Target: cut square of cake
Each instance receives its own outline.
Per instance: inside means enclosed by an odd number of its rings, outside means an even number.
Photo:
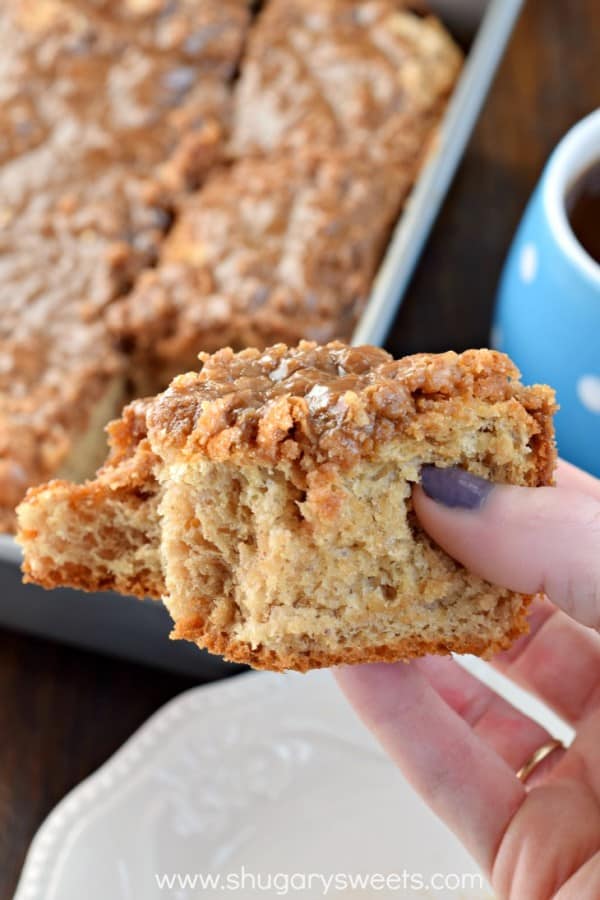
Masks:
[[[392,227],[411,184],[411,171],[393,172],[348,154],[305,152],[299,155],[245,160],[210,176],[201,190],[180,203],[176,223],[163,245],[158,266],[143,273],[133,292],[113,306],[107,316],[111,329],[134,360],[141,392],[162,390],[176,373],[195,367],[199,349],[212,352],[222,347],[264,347],[279,340],[295,345],[302,337],[324,342],[333,338],[349,338],[366,300]]]
[[[98,165],[121,164],[139,176],[155,175],[155,167],[163,167],[166,180],[173,186],[198,182],[211,164],[221,157],[231,118],[231,83],[239,62],[250,17],[250,0],[110,0],[14,0],[0,9],[0,46],[3,69],[0,115],[2,122],[0,164],[26,157],[31,168],[37,164],[36,148],[52,148],[55,163],[66,149],[76,170],[78,161],[89,164],[94,157]]]
[[[112,456],[95,481],[81,487],[58,481],[32,490],[19,509],[19,538],[24,550],[26,579],[47,586],[69,584],[93,590],[105,585],[137,594],[161,594],[175,622],[173,635],[257,668],[303,670],[336,664],[405,659],[429,653],[468,652],[486,656],[505,647],[526,630],[526,597],[487,583],[451,559],[421,530],[412,510],[411,492],[423,465],[457,466],[497,482],[534,486],[552,483],[555,456],[552,422],[554,394],[547,386],[523,387],[515,368],[505,355],[486,350],[414,356],[395,361],[385,351],[370,347],[350,348],[338,342],[321,347],[304,341],[296,349],[277,344],[264,352],[223,350],[201,357],[202,370],[177,377],[165,393],[126,410],[123,419],[111,427]]]
[[[443,25],[420,4],[394,0],[270,0],[251,32],[241,74],[236,87],[231,152],[236,156],[320,146],[324,148],[349,147],[374,163],[412,165],[414,171],[425,156],[461,67],[463,55]]]

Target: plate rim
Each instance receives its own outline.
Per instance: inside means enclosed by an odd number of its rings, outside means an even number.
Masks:
[[[188,716],[220,707],[225,703],[251,699],[256,700],[266,693],[272,696],[274,691],[288,690],[303,678],[293,673],[280,674],[265,672],[244,672],[234,676],[188,689],[168,701],[143,722],[110,757],[89,775],[71,789],[67,793],[47,815],[38,827],[27,852],[13,900],[46,900],[45,890],[53,877],[58,856],[57,845],[69,830],[82,811],[111,793],[137,769],[141,759],[160,744],[161,740],[180,721]]]

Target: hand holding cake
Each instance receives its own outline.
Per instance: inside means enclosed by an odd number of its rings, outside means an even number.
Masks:
[[[468,652],[486,656],[507,646],[526,629],[526,609],[532,590],[500,588],[457,563],[427,536],[415,517],[411,492],[426,467],[459,467],[472,475],[500,482],[533,487],[552,483],[555,456],[552,425],[554,397],[550,387],[524,387],[508,357],[488,350],[417,355],[396,360],[379,348],[302,342],[296,347],[201,354],[201,370],[175,378],[168,390],[154,398],[133,403],[110,429],[112,452],[96,480],[80,486],[59,480],[31,490],[19,510],[19,538],[25,551],[25,578],[48,587],[68,585],[90,590],[112,589],[140,596],[163,597],[175,623],[173,635],[257,668],[306,670],[329,665],[407,659],[430,653]]]
[[[549,733],[451,660],[430,657],[407,665],[346,667],[337,671],[338,681],[360,715],[431,807],[455,831],[486,872],[498,897],[596,897],[600,866],[595,852],[600,836],[599,794],[594,774],[600,765],[597,736],[599,704],[600,640],[600,482],[563,462],[557,468],[557,487],[550,490],[484,484],[454,469],[424,478],[425,492],[418,488],[414,492],[415,511],[424,527],[448,552],[483,577],[518,591],[546,591],[551,599],[535,601],[530,610],[530,632],[493,660],[495,667],[548,704],[577,731],[573,744],[566,751]]]

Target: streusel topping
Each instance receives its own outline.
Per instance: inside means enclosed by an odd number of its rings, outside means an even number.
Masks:
[[[414,355],[395,361],[386,351],[372,347],[351,347],[336,341],[322,347],[303,341],[294,349],[279,343],[263,353],[250,349],[237,354],[227,348],[211,356],[201,355],[202,370],[177,377],[166,392],[158,397],[148,412],[149,438],[154,448],[166,455],[172,451],[222,458],[235,453],[237,447],[250,448],[266,460],[287,457],[294,460],[304,453],[351,463],[359,451],[367,452],[438,400],[448,398],[452,403],[447,412],[459,415],[462,399],[475,397],[490,402],[502,402],[514,397],[535,416],[537,411],[553,408],[553,392],[548,388],[524,388],[519,381],[519,371],[505,355],[489,350]]]

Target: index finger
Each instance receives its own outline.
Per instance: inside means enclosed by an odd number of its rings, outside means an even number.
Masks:
[[[583,491],[580,484],[586,477],[561,469],[559,480],[567,479],[569,486],[531,488],[504,484],[494,485],[457,467],[443,468],[427,467],[422,474],[423,487],[417,485],[413,492],[414,508],[421,525],[440,546],[472,572],[492,583],[526,594],[546,593],[552,602],[584,625],[600,629],[600,497],[595,496],[595,485]],[[579,486],[570,486],[575,477]]]

